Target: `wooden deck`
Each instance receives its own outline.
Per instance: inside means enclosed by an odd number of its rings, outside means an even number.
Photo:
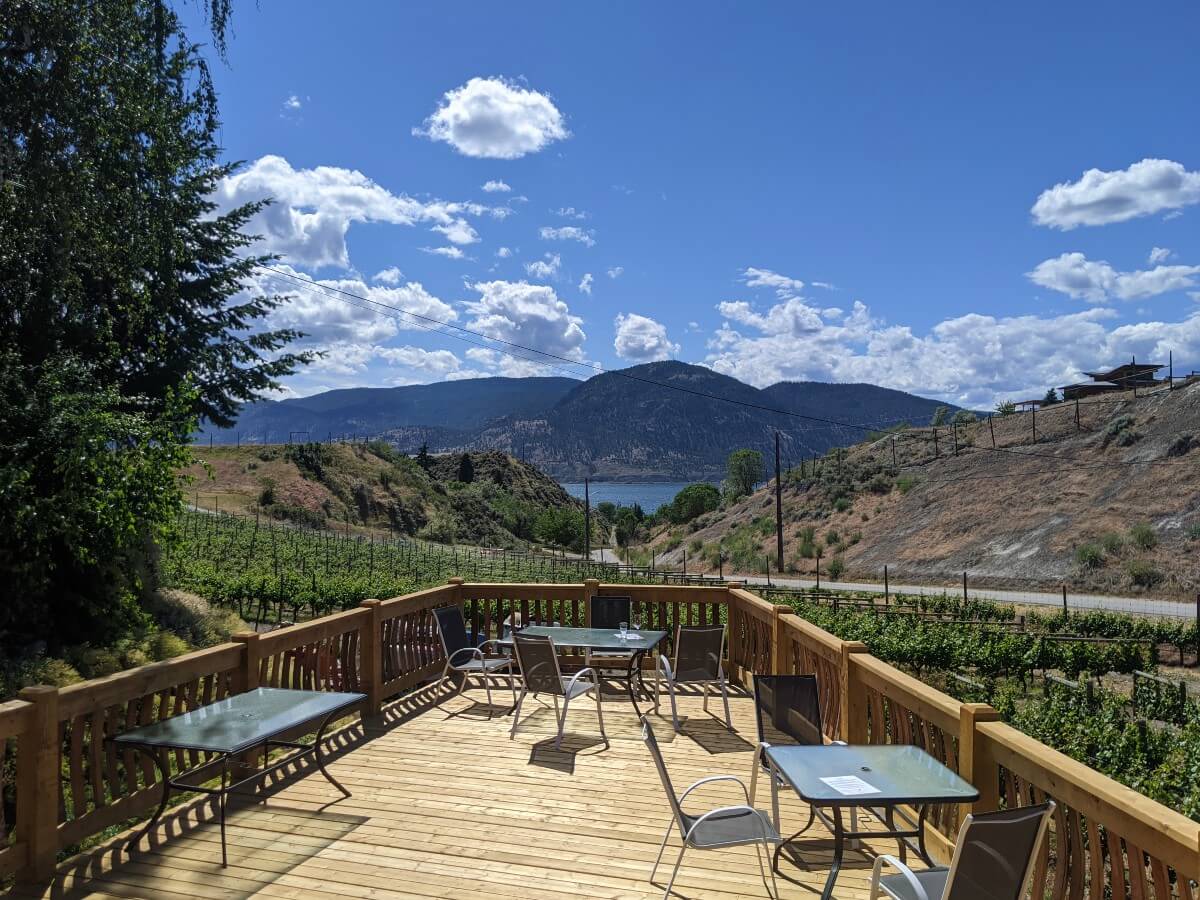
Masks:
[[[626,696],[615,684],[604,702],[611,747],[599,742],[593,705],[584,698],[572,710],[563,751],[553,750],[553,710],[527,701],[528,726],[509,741],[510,716],[488,719],[481,689],[437,705],[428,689],[390,704],[381,722],[349,727],[336,737],[330,769],[354,794],[344,801],[318,773],[283,778],[271,788],[269,802],[235,802],[229,818],[229,868],[220,868],[219,832],[208,804],[196,801],[158,828],[153,847],[130,856],[120,852],[121,835],[62,864],[49,889],[18,888],[17,897],[241,900],[245,898],[547,898],[661,898],[677,841],[673,838],[654,886],[646,881],[670,811]],[[754,728],[751,700],[743,695],[732,699],[736,735],[702,711],[699,696],[682,698],[683,734],[673,735],[668,716],[660,716],[657,731],[677,790],[704,776],[726,772],[749,779]],[[752,847],[687,853],[674,895],[691,898],[767,897]],[[813,831],[818,839],[807,848],[808,872],[783,860],[778,881],[783,898],[818,897],[832,853],[826,833]],[[869,851],[848,852],[835,894],[840,898],[866,898],[871,859]],[[735,785],[705,787],[692,796],[704,808],[742,801]],[[783,803],[783,830],[794,830],[807,819],[794,796]],[[769,809],[769,793],[760,787],[758,806]],[[880,847],[894,853],[894,842]]]

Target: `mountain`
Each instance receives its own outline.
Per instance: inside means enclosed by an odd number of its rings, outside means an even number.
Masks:
[[[291,432],[306,431],[313,441],[344,433],[373,434],[410,453],[425,442],[431,450],[498,449],[528,461],[557,479],[666,480],[720,479],[728,453],[743,447],[761,450],[769,460],[773,457],[775,432],[779,432],[785,465],[861,440],[866,428],[898,423],[927,424],[940,404],[936,401],[867,384],[779,383],[762,390],[702,366],[667,360],[599,374],[583,382],[563,378],[479,379],[412,387],[338,390],[298,400],[256,404],[247,409],[234,429],[213,432],[213,442],[254,441],[285,441]]]
[[[286,442],[294,432],[307,432],[310,440],[324,440],[331,434],[373,434],[394,429],[423,427],[439,429],[438,443],[455,443],[454,436],[477,428],[499,416],[533,417],[554,404],[580,382],[562,377],[500,378],[496,377],[387,388],[354,388],[334,390],[303,398],[260,402],[245,407],[234,428],[202,430],[198,438],[203,444],[211,434],[215,443],[251,442],[256,443]]]

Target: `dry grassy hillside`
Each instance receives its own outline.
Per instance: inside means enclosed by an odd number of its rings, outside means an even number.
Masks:
[[[385,530],[446,542],[459,542],[490,546],[521,546],[532,538],[533,523],[545,509],[579,505],[558,484],[534,468],[495,450],[469,454],[475,476],[469,484],[458,480],[461,454],[430,457],[426,468],[382,443],[348,445],[338,443],[197,448],[198,463],[185,472],[193,479],[188,493],[200,508],[250,515],[257,513],[298,524]]]
[[[1153,591],[1156,595],[1192,596],[1200,587],[1200,382],[1134,399],[1131,395],[1081,403],[1077,425],[1074,404],[1064,404],[1036,413],[1037,440],[1028,412],[958,427],[959,454],[949,425],[937,430],[937,457],[931,429],[880,436],[788,474],[784,489],[785,565],[791,572],[812,573],[819,546],[823,572],[843,567],[845,577],[879,578],[886,563],[894,580],[952,581],[968,570],[974,583],[1001,586],[1054,586],[1066,580],[1075,588],[1109,592]],[[654,548],[668,552],[663,563],[679,565],[686,550],[690,568],[715,568],[718,548],[724,553],[726,570],[762,572],[765,554],[775,555],[773,484],[731,506],[655,535]]]

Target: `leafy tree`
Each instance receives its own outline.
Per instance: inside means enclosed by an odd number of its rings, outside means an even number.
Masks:
[[[751,493],[754,487],[764,476],[762,452],[748,449],[739,449],[730,455],[727,462],[726,492],[733,500]]]
[[[596,504],[596,513],[605,521],[611,523],[615,522],[617,511],[617,505],[610,501],[602,501]]]
[[[458,481],[469,484],[473,482],[475,475],[473,463],[469,454],[464,452],[461,456],[459,462],[457,476]]]
[[[995,408],[996,413],[1002,417],[1013,415],[1016,411],[1016,404],[1010,400],[1006,400],[997,404]]]
[[[0,15],[0,348],[0,388],[4,395],[4,433],[0,440],[0,490],[4,499],[0,570],[11,598],[0,615],[0,645],[41,635],[59,641],[78,631],[98,641],[132,610],[132,595],[151,577],[154,545],[166,537],[181,500],[174,472],[184,461],[187,439],[199,419],[229,426],[241,403],[255,398],[309,357],[285,352],[297,332],[262,328],[281,298],[242,287],[264,258],[246,252],[252,239],[240,230],[263,204],[220,210],[212,198],[219,182],[235,168],[219,161],[217,103],[206,65],[164,0],[93,3],[85,0],[7,0]],[[230,0],[205,0],[218,47],[223,47]]]
[[[1042,400],[1042,405],[1047,406],[1056,404],[1060,402],[1060,398],[1056,389],[1052,387],[1053,388],[1048,389]]]
[[[636,541],[641,529],[641,522],[644,516],[638,516],[641,511],[640,506],[636,505],[632,507],[626,506],[618,506],[615,518],[615,536],[618,546],[625,547]]]
[[[961,409],[956,411],[952,419],[953,422],[957,424],[969,424],[977,421],[977,417],[972,411]]]
[[[689,485],[678,492],[672,502],[665,509],[668,520],[674,524],[686,523],[706,512],[716,509],[720,503],[720,493],[714,485],[705,482]]]
[[[948,406],[940,405],[935,409],[931,418],[931,427],[937,427],[946,424],[948,418],[950,413]]]
[[[581,550],[583,546],[584,520],[583,510],[571,507],[556,507],[543,510],[534,523],[534,532],[538,539],[546,543],[567,547],[574,550]]]

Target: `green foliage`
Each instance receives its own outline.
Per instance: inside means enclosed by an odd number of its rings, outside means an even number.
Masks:
[[[1107,446],[1111,441],[1119,446],[1130,446],[1140,440],[1141,435],[1135,428],[1135,421],[1131,415],[1120,415],[1113,419],[1104,432],[1103,445]]]
[[[1192,523],[1187,530],[1187,536],[1190,541],[1200,541],[1200,523]]]
[[[960,409],[953,415],[952,422],[959,425],[971,424],[977,421],[977,417],[973,412],[964,409]]]
[[[1138,523],[1131,527],[1129,533],[1129,538],[1132,544],[1140,550],[1147,551],[1154,548],[1158,542],[1158,537],[1154,530],[1149,524],[1143,523]]]
[[[1048,406],[1056,404],[1060,402],[1060,398],[1056,389],[1052,387],[1048,389],[1042,399],[1042,406]]]
[[[936,407],[931,417],[930,423],[932,427],[938,427],[944,425],[949,417],[950,413],[949,407],[942,405]]]
[[[670,523],[677,524],[689,522],[701,515],[718,508],[721,500],[720,491],[707,481],[688,485],[677,493],[671,503],[666,505],[662,512]]]
[[[841,538],[839,532],[835,529],[831,529],[826,532],[824,539],[826,546],[833,546],[841,542]]]
[[[896,482],[896,487],[902,495],[906,494],[917,484],[917,480],[914,476],[908,475],[903,475],[898,478]]]
[[[727,461],[727,472],[725,486],[726,492],[731,499],[736,499],[751,493],[754,487],[764,476],[762,453],[755,450],[742,449],[732,452]]]
[[[460,457],[457,474],[457,480],[465,484],[469,484],[473,482],[475,478],[474,466],[469,453],[463,453]]]
[[[1162,572],[1146,561],[1140,560],[1130,560],[1126,565],[1126,573],[1133,585],[1138,587],[1149,588],[1155,587],[1165,579]]]
[[[839,554],[831,558],[827,564],[827,574],[832,579],[837,581],[845,571],[845,563],[843,559]]]
[[[1104,552],[1100,545],[1095,543],[1085,543],[1077,548],[1075,552],[1075,562],[1081,569],[1092,570],[1102,567],[1105,562]]]
[[[1110,555],[1114,555],[1118,554],[1123,550],[1125,543],[1123,536],[1116,532],[1107,532],[1100,537],[1100,544],[1105,554]]]
[[[562,507],[543,510],[538,516],[534,525],[535,536],[542,542],[579,551],[583,550],[584,524],[584,516],[582,510],[569,507]]]
[[[996,414],[1002,417],[1013,415],[1016,411],[1016,405],[1013,401],[1005,400],[997,404],[995,408]]]

